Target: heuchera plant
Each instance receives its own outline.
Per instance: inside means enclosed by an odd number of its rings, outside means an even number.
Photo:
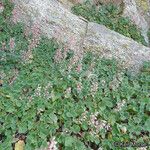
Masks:
[[[138,143],[149,143],[150,121],[149,116],[150,112],[150,62],[145,63],[139,74],[133,77],[127,71],[122,69],[115,60],[100,59],[92,53],[86,53],[80,62],[73,63],[70,68],[70,62],[74,56],[74,52],[59,46],[55,41],[42,37],[36,45],[30,49],[33,57],[29,57],[30,62],[25,60],[23,56],[29,49],[30,42],[33,38],[32,33],[28,35],[24,34],[24,28],[20,23],[15,24],[10,21],[10,10],[11,6],[7,0],[2,0],[5,8],[0,18],[0,35],[1,77],[3,83],[0,89],[0,149],[12,150],[15,142],[22,139],[25,143],[25,150],[41,149],[44,148],[51,150],[61,149],[66,150],[75,150],[122,149],[114,146],[114,142],[127,142],[134,141]],[[128,147],[130,150],[135,148]]]

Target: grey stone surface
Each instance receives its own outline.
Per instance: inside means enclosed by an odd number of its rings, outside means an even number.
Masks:
[[[136,70],[140,67],[143,61],[150,61],[150,48],[144,46],[138,43],[133,40],[122,35],[105,27],[105,26],[94,23],[84,21],[81,17],[78,17],[74,15],[56,0],[32,0],[28,1],[24,0],[13,0],[16,5],[16,9],[18,7],[19,14],[21,14],[19,21],[23,22],[27,25],[31,24],[38,23],[42,33],[46,36],[50,38],[55,38],[59,41],[67,45],[71,49],[80,54],[84,49],[85,52],[90,51],[97,53],[100,57],[111,58],[115,58],[122,63],[124,68],[132,68]]]
[[[91,50],[98,54],[100,57],[109,58],[114,58],[122,62],[124,67],[127,68],[139,69],[143,61],[150,61],[150,48],[143,46],[143,45],[136,42],[135,41],[107,28],[105,26],[94,23],[89,23],[88,26],[87,34],[84,41],[84,49],[87,51],[91,51]]]
[[[69,47],[67,48],[76,49],[81,45],[83,37],[85,36],[86,25],[87,23],[80,19],[79,18],[79,17],[75,15],[70,12],[65,8],[56,0],[32,0],[28,1],[24,0],[13,0],[16,5],[16,7],[21,15],[18,21],[22,21],[27,25],[37,24],[40,28],[42,32],[45,35],[50,38],[55,38],[60,42],[64,43]]]
[[[150,15],[149,17],[146,15],[150,14],[147,12],[150,12],[150,4],[149,0],[144,0],[145,2],[145,6],[142,6],[142,2],[141,5],[137,5],[143,0],[123,0],[124,6],[124,11],[123,15],[130,18],[131,21],[141,29],[141,32],[146,42],[149,44],[149,42],[147,34],[148,30],[150,27]],[[145,7],[145,10],[143,10],[144,8],[142,7]]]

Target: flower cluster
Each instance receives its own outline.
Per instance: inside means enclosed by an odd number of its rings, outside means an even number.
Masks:
[[[92,82],[91,87],[91,93],[93,97],[94,97],[94,96],[98,90],[99,85],[98,82]]]
[[[121,73],[119,73],[115,75],[113,79],[109,84],[109,88],[112,90],[116,90],[120,85],[123,79],[123,75],[122,77],[123,74]]]
[[[55,137],[53,137],[50,141],[48,145],[48,149],[46,150],[57,150],[58,149],[56,145],[57,145],[57,140],[56,142]]]
[[[106,86],[106,81],[105,80],[101,80],[100,83],[101,86],[104,87]]]
[[[104,120],[99,120],[98,118],[98,114],[100,113],[96,112],[96,113],[90,115],[89,125],[90,125],[95,128],[92,128],[90,133],[93,135],[94,133],[94,135],[98,135],[99,131],[103,129],[106,129],[104,130],[109,131],[111,128],[109,124]]]
[[[21,17],[21,12],[19,8],[17,7],[15,7],[12,12],[12,20],[15,24],[18,23]]]
[[[82,63],[79,63],[76,68],[76,70],[79,74],[82,70]]]
[[[32,50],[33,48],[37,47],[39,43],[39,39],[37,38],[33,38],[30,42],[28,48],[28,50]]]
[[[84,110],[84,111],[81,115],[77,120],[77,123],[82,124],[82,122],[87,120],[87,117],[88,111]]]
[[[30,50],[38,46],[38,45],[40,41],[41,30],[40,27],[39,23],[35,22],[31,27],[32,39],[30,42],[28,49]]]
[[[10,38],[9,44],[10,48],[10,50],[13,50],[15,47],[15,39],[14,38]]]
[[[30,34],[30,30],[29,26],[25,26],[24,32],[24,36],[27,38]]]
[[[52,84],[50,83],[48,83],[46,87],[44,89],[44,96],[46,99],[50,99],[51,97],[51,92],[50,94],[49,89],[53,88],[52,87]]]
[[[79,94],[82,90],[82,84],[83,83],[79,82],[77,84],[77,91]]]
[[[103,148],[101,147],[99,147],[98,150],[103,150]]]
[[[39,84],[35,90],[34,95],[33,94],[32,98],[35,97],[39,97],[43,96],[44,98],[49,99],[52,97],[51,94],[51,92],[49,91],[52,87],[52,85],[53,84],[49,83],[44,87],[41,87]]]
[[[40,25],[38,22],[35,22],[31,27],[31,29],[32,35],[34,39],[37,38],[39,38],[41,34],[41,30]]]
[[[71,92],[71,87],[70,87],[66,89],[65,94],[65,98],[68,98],[70,96]]]
[[[88,112],[86,109],[77,120],[77,123],[82,124],[84,120],[85,121],[86,121],[91,128],[90,129],[90,134],[95,136],[99,136],[99,131],[103,129],[105,129],[105,131],[109,131],[111,130],[111,126],[106,122],[108,121],[98,119],[98,117],[99,113],[97,112],[93,114],[90,115],[90,118],[88,118]]]
[[[76,65],[79,61],[79,59],[78,55],[74,54],[75,55],[71,58],[68,68],[68,70],[71,71],[72,67]]]
[[[27,51],[23,51],[21,57],[22,57],[22,61],[23,60],[26,62],[31,63],[33,58],[32,51],[33,50],[28,49]]]
[[[121,109],[125,106],[126,102],[125,100],[120,101],[122,102],[117,103],[117,105],[115,109],[113,110],[117,112],[123,110]]]
[[[41,96],[41,90],[42,88],[39,84],[38,86],[35,90],[34,96],[39,97]]]
[[[0,1],[0,13],[2,13],[4,9],[4,7],[2,3]]]
[[[3,42],[0,44],[2,45],[1,50],[6,50],[6,44],[7,43]]]
[[[23,52],[22,57],[25,62],[30,62],[28,63],[32,62],[33,57],[32,53],[32,49],[36,48],[39,44],[40,43],[40,39],[41,31],[39,23],[35,22],[37,23],[34,23],[31,27],[32,39],[29,41],[28,50]],[[26,27],[26,31],[24,33],[26,37],[29,35],[29,27]]]
[[[63,54],[61,49],[57,49],[55,55],[54,54],[54,59],[55,63],[60,63],[63,58]]]

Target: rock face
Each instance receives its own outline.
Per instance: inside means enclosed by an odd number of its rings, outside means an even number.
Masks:
[[[145,7],[143,6],[142,8],[142,5],[138,6],[138,5],[140,1],[143,2],[140,0],[123,0],[124,4],[124,13],[123,15],[130,18],[132,22],[138,26],[141,30],[141,32],[144,37],[146,42],[149,43],[148,37],[147,34],[148,30],[150,27],[150,13],[149,15],[150,9],[150,2],[148,0],[144,0],[145,2]],[[147,16],[148,14],[149,16],[149,17]],[[146,10],[143,9],[145,8]],[[145,10],[145,15],[144,13]]]
[[[98,4],[105,4],[112,3],[118,5],[120,5],[122,2],[122,0],[92,0],[93,3]]]
[[[146,47],[141,44],[138,43],[133,40],[111,30],[102,25],[101,25],[94,23],[89,23],[88,26],[87,34],[84,41],[84,47],[86,51],[91,51],[91,50],[98,54],[100,57],[109,58],[114,58],[122,62],[123,66],[127,68],[131,68],[133,72],[134,71],[138,71],[138,70],[141,65],[143,61],[150,61],[150,48]]]
[[[91,5],[92,4],[99,5],[100,4],[104,4],[113,3],[118,5],[122,3],[122,0],[90,0]],[[85,0],[60,0],[63,1],[68,1],[74,4],[79,3],[83,3],[87,1]]]
[[[55,38],[60,42],[67,44],[68,48],[73,49],[77,49],[82,44],[82,40],[85,35],[86,29],[86,23],[77,16],[74,15],[66,9],[56,0],[14,0],[12,1],[16,4],[15,6],[15,10],[16,14],[14,14],[14,18],[16,18],[15,15],[18,14],[17,16],[17,20],[15,21],[21,21],[25,23],[26,25],[31,27],[37,25],[40,29],[43,34],[50,38]]]
[[[138,43],[133,40],[108,29],[104,26],[94,23],[88,22],[85,20],[72,14],[70,11],[63,7],[63,5],[56,0],[13,0],[15,4],[15,10],[14,17],[17,16],[17,21],[23,21],[26,25],[31,26],[36,23],[44,35],[50,38],[54,38],[63,43],[69,48],[73,50],[77,53],[82,53],[82,51],[92,51],[98,53],[100,57],[111,58],[115,58],[123,63],[123,67],[130,68],[139,68],[143,61],[150,61],[150,48],[144,46]]]
[[[150,0],[135,0],[136,2],[137,8],[140,13],[145,19],[147,22],[150,29]]]
[[[112,3],[116,5],[122,5],[124,10],[123,11],[123,16],[128,17],[129,17],[132,22],[137,25],[137,26],[141,31],[142,34],[144,38],[148,45],[149,43],[150,45],[147,34],[148,30],[150,27],[150,1],[148,0],[90,0],[91,4],[97,5],[102,4],[107,4]],[[69,6],[67,8],[71,9],[69,8],[72,6],[74,5],[72,4],[83,3],[87,0],[58,0],[61,1],[65,6]]]

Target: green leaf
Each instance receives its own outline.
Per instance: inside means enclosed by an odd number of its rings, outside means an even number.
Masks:
[[[84,144],[84,143],[79,140],[77,140],[75,144],[76,150],[86,150],[86,148]]]
[[[144,128],[146,130],[150,132],[150,118],[148,118],[145,123]]]
[[[88,128],[88,123],[84,121],[83,123],[82,121],[82,125],[81,125],[83,129],[83,130],[87,130]]]
[[[65,146],[68,147],[72,147],[73,143],[77,142],[76,141],[76,139],[70,136],[66,136],[68,137],[65,137]]]
[[[54,122],[52,123],[57,123],[58,118],[57,117],[55,114],[51,113],[52,114],[49,114],[50,119]]]
[[[19,133],[26,133],[27,131],[27,127],[26,123],[19,125],[18,130]]]
[[[70,117],[74,117],[73,116],[71,112],[67,112],[66,115],[66,116],[70,118]]]
[[[71,127],[71,129],[74,133],[78,133],[80,130],[80,126],[79,126],[75,124]]]

